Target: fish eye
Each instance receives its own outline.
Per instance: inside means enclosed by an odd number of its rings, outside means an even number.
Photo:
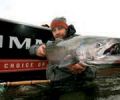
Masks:
[[[102,46],[102,43],[96,43],[96,48],[98,48]]]

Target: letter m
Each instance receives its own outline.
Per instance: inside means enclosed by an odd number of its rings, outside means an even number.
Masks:
[[[21,44],[17,37],[14,37],[10,36],[10,43],[9,48],[13,48],[13,42],[19,50],[20,49],[25,45],[25,48],[28,49],[30,48],[31,40],[30,38],[25,38],[23,42]]]

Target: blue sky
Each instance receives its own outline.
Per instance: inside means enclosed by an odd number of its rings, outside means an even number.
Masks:
[[[36,25],[39,26],[46,23],[50,24],[51,20],[55,17],[63,16],[67,18],[68,22],[68,24],[72,24],[71,23],[75,25],[77,32],[77,34],[86,35],[106,36],[111,37],[120,37],[120,1],[118,0],[58,0],[60,1],[56,0],[0,0],[0,18],[8,19],[23,23]]]

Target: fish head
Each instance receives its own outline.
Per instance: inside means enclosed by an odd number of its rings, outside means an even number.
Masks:
[[[95,50],[95,55],[96,57],[107,56],[113,56],[120,55],[120,41],[117,39],[116,39],[109,38],[101,41],[97,41],[94,46]]]

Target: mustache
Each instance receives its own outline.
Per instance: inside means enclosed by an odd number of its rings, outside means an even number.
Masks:
[[[58,35],[60,34],[53,36],[56,38],[64,38],[64,36],[62,35]]]

